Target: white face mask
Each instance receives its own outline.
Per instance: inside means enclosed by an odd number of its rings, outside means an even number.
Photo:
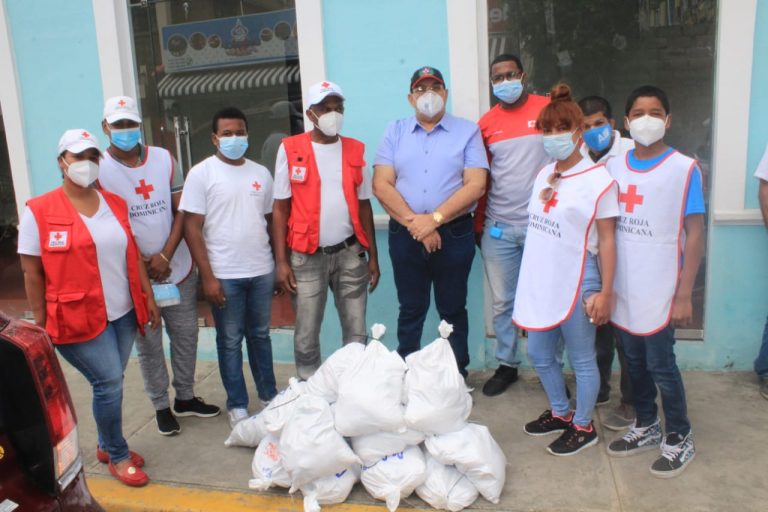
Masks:
[[[433,91],[428,91],[416,100],[416,108],[419,113],[430,119],[441,113],[444,107],[444,101],[442,97]]]
[[[647,147],[660,140],[665,136],[665,128],[667,117],[661,119],[647,115],[631,120],[629,124],[629,129],[631,137],[638,143]]]
[[[327,137],[335,137],[340,131],[343,125],[343,114],[335,111],[330,111],[318,117],[315,115],[317,122],[317,126]]]
[[[71,181],[77,185],[84,188],[87,187],[97,179],[99,174],[99,164],[96,163],[90,160],[80,160],[70,164],[64,163],[67,165],[66,174]]]

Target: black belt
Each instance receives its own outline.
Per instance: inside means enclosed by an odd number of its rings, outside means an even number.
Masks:
[[[472,214],[471,213],[467,213],[450,221],[443,224],[445,226],[447,226],[459,223],[472,218]]]
[[[322,253],[327,255],[334,254],[342,250],[351,246],[357,242],[356,236],[354,234],[349,237],[343,241],[337,244],[329,246],[323,247],[318,247],[316,252]]]

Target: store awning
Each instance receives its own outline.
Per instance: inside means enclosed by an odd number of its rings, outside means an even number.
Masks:
[[[253,89],[296,83],[300,82],[300,74],[298,64],[287,66],[283,65],[279,66],[261,67],[257,69],[222,70],[217,72],[173,74],[167,75],[161,79],[158,85],[158,93],[160,97],[175,97]]]

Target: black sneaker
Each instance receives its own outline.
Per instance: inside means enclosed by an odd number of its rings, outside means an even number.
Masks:
[[[638,427],[635,423],[629,431],[622,437],[610,443],[607,449],[608,454],[615,457],[624,457],[637,454],[646,451],[654,449],[660,445],[662,437],[660,421],[658,417],[652,425],[645,427]]]
[[[671,478],[680,474],[695,457],[695,449],[691,431],[683,438],[680,434],[674,433],[668,434],[661,445],[661,456],[654,462],[650,468],[650,473],[659,478]]]
[[[589,431],[579,429],[571,423],[562,435],[547,447],[547,451],[552,454],[558,456],[570,456],[598,443],[598,436],[593,424],[591,422]]]
[[[552,415],[551,410],[547,410],[540,415],[538,419],[528,423],[524,427],[525,434],[526,433],[533,436],[542,436],[564,431],[568,428],[570,422]]]
[[[158,428],[158,432],[162,435],[169,436],[175,435],[181,433],[181,428],[178,422],[169,408],[156,411],[156,419]]]
[[[199,397],[195,397],[188,400],[183,400],[175,399],[174,401],[173,412],[180,417],[192,416],[203,417],[212,417],[220,415],[220,409],[218,406],[207,404]]]
[[[502,393],[513,383],[518,380],[518,369],[507,365],[500,364],[493,376],[486,382],[482,389],[483,394],[487,396],[496,396]]]

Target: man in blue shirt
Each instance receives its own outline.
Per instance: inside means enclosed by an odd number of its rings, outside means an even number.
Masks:
[[[442,74],[435,68],[424,66],[411,76],[408,99],[415,112],[415,116],[395,121],[389,125],[376,154],[373,192],[391,218],[389,225],[389,248],[400,307],[398,322],[398,352],[403,358],[420,348],[423,325],[430,303],[430,291],[434,289],[436,307],[440,317],[453,325],[453,332],[449,338],[460,371],[466,378],[469,359],[467,342],[468,326],[466,303],[468,278],[475,252],[472,217],[476,202],[484,193],[488,167],[487,157],[478,126],[474,123],[445,113],[445,104],[448,94]]]

